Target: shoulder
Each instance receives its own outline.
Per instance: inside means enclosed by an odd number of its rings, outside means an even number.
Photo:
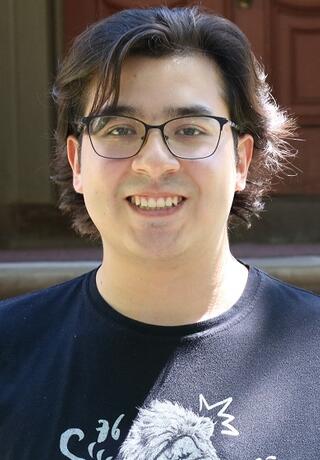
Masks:
[[[320,313],[320,297],[318,294],[290,284],[284,281],[278,279],[266,273],[259,269],[255,268],[260,278],[261,283],[261,287],[265,295],[276,301],[291,305],[291,307],[298,306],[304,306],[308,305],[311,310],[314,306],[316,312],[319,311]]]
[[[57,317],[61,314],[66,311],[66,306],[70,307],[76,302],[79,297],[81,298],[87,281],[93,272],[89,272],[76,278],[41,290],[0,301],[0,333],[8,333],[11,331],[15,333],[21,327],[25,327],[30,321],[33,324],[48,322],[52,319]]]
[[[32,305],[46,302],[47,299],[51,299],[61,295],[80,287],[84,279],[92,272],[86,273],[76,278],[39,290],[0,301],[0,312],[7,309],[11,309],[17,307],[22,307],[25,305]]]
[[[319,335],[320,327],[320,296],[314,293],[282,281],[258,269],[254,268],[259,281],[256,294],[257,307],[261,306],[267,314],[269,318],[273,319],[273,323],[285,328],[303,330],[304,326],[315,332],[316,330]]]

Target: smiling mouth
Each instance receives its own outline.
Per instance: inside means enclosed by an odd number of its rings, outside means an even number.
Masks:
[[[160,211],[172,209],[181,205],[186,199],[185,197],[181,196],[174,195],[169,197],[151,197],[139,196],[135,195],[127,197],[127,201],[134,207],[142,210],[149,211]]]

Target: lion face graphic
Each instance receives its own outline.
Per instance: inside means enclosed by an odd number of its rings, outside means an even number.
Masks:
[[[210,439],[214,431],[214,424],[210,418],[197,415],[192,411],[184,408],[176,403],[155,400],[147,407],[140,409],[137,417],[132,426],[126,439],[121,447],[117,460],[220,460]]]

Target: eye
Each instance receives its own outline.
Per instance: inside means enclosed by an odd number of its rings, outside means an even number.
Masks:
[[[137,134],[137,128],[134,123],[126,119],[119,117],[112,117],[102,116],[93,118],[90,125],[90,134],[101,137],[118,137],[116,138],[133,136]]]
[[[136,131],[132,128],[123,126],[119,126],[121,127],[109,128],[106,134],[118,137],[127,136],[131,136],[136,134]]]
[[[177,135],[188,136],[198,136],[202,134],[204,134],[202,130],[197,127],[191,126],[187,127],[183,127],[178,129],[175,134]]]
[[[118,138],[128,138],[133,137],[137,135],[136,129],[134,127],[119,125],[121,126],[117,126],[113,124],[106,124],[105,126],[100,128],[100,130],[96,133],[99,137]]]

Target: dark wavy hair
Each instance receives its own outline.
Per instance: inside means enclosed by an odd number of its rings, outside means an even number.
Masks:
[[[93,25],[76,38],[61,66],[53,88],[53,96],[57,106],[56,150],[53,162],[53,179],[58,186],[60,193],[60,209],[71,215],[73,226],[80,234],[89,236],[94,239],[99,238],[99,234],[86,209],[82,195],[74,191],[72,181],[72,171],[67,161],[66,148],[66,139],[68,135],[79,136],[76,122],[84,113],[84,107],[88,97],[88,91],[94,83],[96,89],[91,114],[98,113],[106,100],[110,100],[110,104],[116,105],[119,93],[119,82],[122,63],[128,55],[141,55],[155,58],[174,55],[188,55],[200,52],[216,63],[220,70],[224,83],[225,97],[230,113],[230,117],[240,128],[239,134],[251,133],[254,140],[254,155],[250,166],[246,188],[235,194],[230,214],[229,222],[233,222],[233,217],[238,217],[250,226],[251,217],[260,213],[264,206],[263,199],[270,189],[272,178],[287,170],[290,164],[289,160],[294,153],[288,142],[294,131],[294,124],[291,118],[283,111],[279,109],[270,93],[262,66],[258,62],[251,50],[250,44],[245,36],[236,25],[224,18],[209,13],[197,7],[187,7],[170,9],[166,7],[124,10]]]

